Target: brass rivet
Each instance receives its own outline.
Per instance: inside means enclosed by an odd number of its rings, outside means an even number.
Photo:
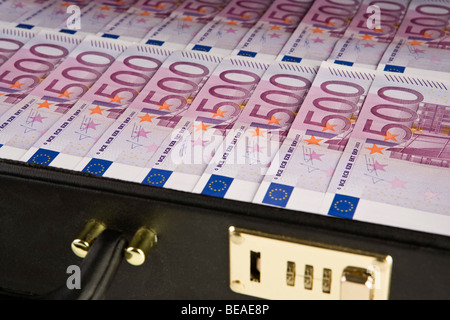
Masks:
[[[76,239],[72,241],[71,246],[73,252],[79,257],[84,258],[87,254],[91,246],[94,241],[106,228],[104,224],[98,221],[94,220],[90,220]]]
[[[229,228],[229,232],[230,240],[235,244],[239,245],[243,243],[245,239],[244,238],[240,233],[236,231],[235,226],[234,228],[233,226]]]
[[[233,280],[232,282],[231,280],[230,286],[231,290],[235,291],[236,292],[243,292],[245,290],[245,286],[241,281],[237,280]]]
[[[157,237],[156,233],[152,230],[145,227],[141,227],[135,234],[132,239],[128,247],[125,251],[125,257],[128,263],[135,266],[139,266],[144,263],[148,254],[157,242]]]

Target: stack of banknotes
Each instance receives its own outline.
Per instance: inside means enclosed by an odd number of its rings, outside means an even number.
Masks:
[[[351,219],[450,236],[450,0],[182,0],[100,1],[0,0],[0,158],[71,170],[158,187],[342,218]]]

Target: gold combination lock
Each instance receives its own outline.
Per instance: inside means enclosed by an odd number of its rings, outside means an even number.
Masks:
[[[266,299],[281,300],[385,300],[389,298],[389,290],[393,260],[391,256],[360,251],[317,243],[308,242],[234,227],[229,227],[230,267],[230,286],[232,290],[238,293]]]

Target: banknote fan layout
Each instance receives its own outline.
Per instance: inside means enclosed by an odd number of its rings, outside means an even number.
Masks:
[[[129,0],[61,1],[39,0],[0,0],[0,158],[69,170],[161,188],[282,208],[286,209],[446,235],[450,232],[450,0],[227,0]]]

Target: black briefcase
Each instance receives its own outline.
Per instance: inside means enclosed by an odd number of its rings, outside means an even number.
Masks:
[[[196,299],[356,299],[449,299],[450,242],[448,237],[373,224],[228,200],[158,188],[12,161],[2,160],[0,164],[1,197],[0,202],[0,295],[7,299]],[[77,269],[81,278],[77,280]]]

